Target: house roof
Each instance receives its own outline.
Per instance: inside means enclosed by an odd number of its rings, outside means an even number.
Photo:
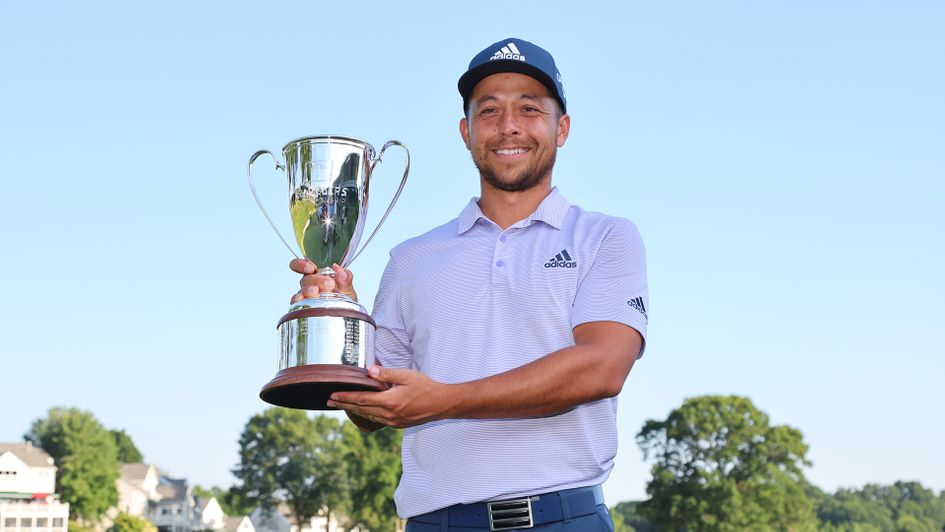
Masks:
[[[156,490],[160,500],[159,503],[179,501],[185,500],[189,493],[188,485],[186,479],[176,479],[161,475],[159,478],[159,483]]]
[[[0,444],[0,455],[10,452],[30,467],[54,467],[54,461],[50,455],[40,448],[34,446],[30,443],[15,443],[13,444]]]
[[[206,498],[196,497],[195,499],[196,503],[196,507],[199,512],[203,512],[207,506],[214,497]]]
[[[248,516],[240,516],[238,517],[226,517],[224,524],[223,532],[235,532],[238,530],[244,519],[248,519]]]
[[[138,480],[144,480],[152,466],[144,463],[129,463],[121,465],[121,478],[131,481]]]

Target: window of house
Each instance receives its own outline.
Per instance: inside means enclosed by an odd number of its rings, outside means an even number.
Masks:
[[[53,526],[56,527],[62,527],[64,523],[64,522],[63,518],[53,518]]]
[[[4,527],[7,528],[14,528],[17,526],[16,521],[18,520],[14,517],[8,517],[4,519]]]
[[[32,528],[32,518],[24,517],[25,518],[21,518],[21,528]]]
[[[36,527],[39,528],[46,528],[48,525],[48,518],[37,518],[36,521]]]

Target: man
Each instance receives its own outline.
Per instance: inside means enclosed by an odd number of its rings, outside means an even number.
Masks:
[[[511,38],[494,44],[475,56],[458,83],[466,112],[458,127],[480,175],[481,196],[472,200],[456,219],[393,248],[377,297],[373,316],[377,323],[376,358],[381,365],[370,368],[371,376],[392,386],[388,391],[335,393],[330,404],[346,410],[359,426],[367,430],[388,426],[403,428],[403,476],[395,495],[399,515],[409,518],[407,531],[515,529],[533,524],[536,530],[613,530],[600,487],[612,469],[616,448],[616,397],[644,345],[648,299],[643,246],[635,227],[627,220],[589,212],[569,204],[551,183],[556,151],[568,138],[570,123],[560,74],[550,53],[527,41]],[[335,280],[316,275],[313,265],[297,259],[290,267],[303,275],[298,299],[317,296],[319,290],[338,290],[354,296],[351,273],[334,265]]]

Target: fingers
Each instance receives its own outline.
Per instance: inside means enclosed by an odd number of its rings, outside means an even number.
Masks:
[[[291,260],[289,266],[291,270],[301,274],[306,274],[315,273],[317,269],[314,264],[310,261],[305,259],[297,259],[299,258]]]
[[[340,408],[354,413],[366,418],[366,415],[361,413],[367,408],[381,406],[381,403],[375,400],[374,396],[384,392],[334,392],[327,403],[331,407]]]
[[[293,304],[303,299],[313,299],[318,297],[321,292],[329,292],[333,291],[335,287],[335,283],[333,279],[324,275],[310,274],[304,276],[300,282],[301,288],[297,293],[292,296],[291,303]]]
[[[339,395],[343,396],[336,400],[332,399],[327,402],[327,406],[344,410],[350,419],[357,426],[363,430],[370,429],[375,430],[382,428],[388,424],[386,417],[389,413],[383,407],[376,405],[364,400],[368,394],[353,392],[354,393],[333,394],[333,398]]]
[[[335,274],[335,279],[337,287],[337,291],[342,293],[349,297],[354,301],[358,300],[357,294],[353,286],[353,273],[349,270],[342,267],[337,264],[332,264],[331,267]]]
[[[294,259],[289,264],[290,270],[303,275],[300,283],[301,289],[290,298],[292,304],[304,299],[317,298],[320,292],[336,291],[346,295],[357,302],[357,294],[353,286],[353,273],[337,264],[332,264],[331,268],[334,272],[334,277],[318,274],[318,267],[308,259]]]
[[[301,292],[304,297],[317,296],[319,292],[326,291],[333,291],[336,286],[336,281],[331,277],[325,275],[313,274],[307,274],[302,277],[300,281]]]
[[[377,365],[369,367],[369,375],[373,378],[379,381],[390,384],[405,385],[410,383],[411,377],[415,372],[403,369],[392,369]]]
[[[337,264],[332,264],[331,268],[335,273],[335,279],[338,286],[341,290],[351,289],[353,286],[353,274],[350,270],[343,268]]]

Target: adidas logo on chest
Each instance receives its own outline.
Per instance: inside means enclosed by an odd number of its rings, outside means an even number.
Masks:
[[[565,249],[550,259],[544,264],[544,268],[577,268],[577,262],[573,260],[567,250]]]

